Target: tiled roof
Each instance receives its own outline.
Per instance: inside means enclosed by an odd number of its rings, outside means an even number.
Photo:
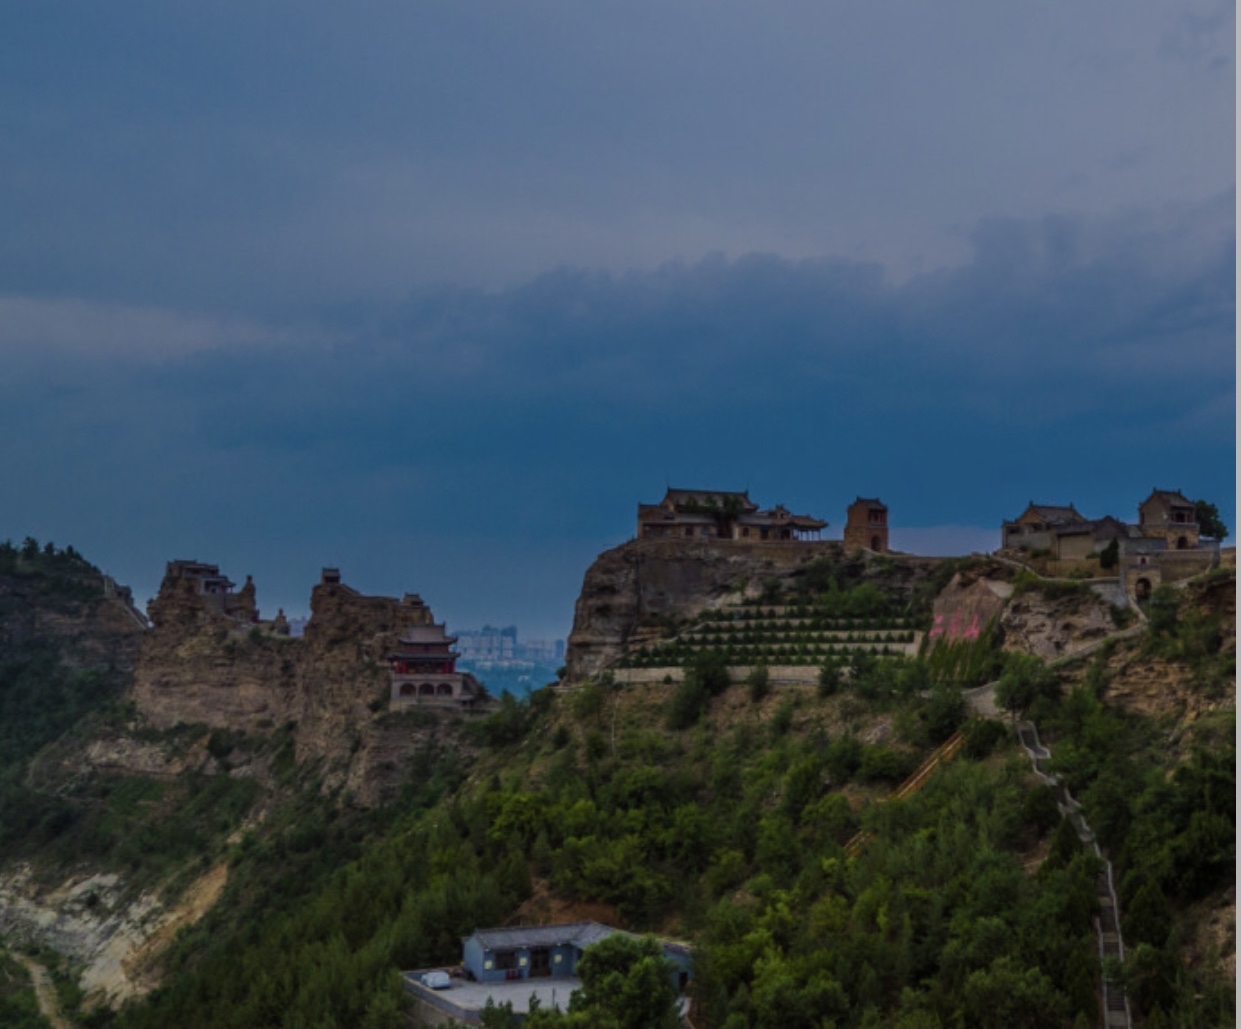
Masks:
[[[446,635],[444,622],[428,625],[417,625],[408,627],[400,638],[399,642],[412,644],[417,643],[425,644],[432,643],[451,643],[456,641],[457,637]]]
[[[708,502],[712,499],[721,500],[728,498],[735,498],[741,501],[743,510],[757,510],[758,505],[749,498],[748,491],[699,490],[674,488],[668,487],[663,503],[671,501],[675,504],[689,503],[696,501],[701,503]]]
[[[473,936],[485,950],[503,950],[533,947],[547,947],[571,944],[583,949],[612,935],[623,931],[595,922],[576,922],[553,925],[508,927],[476,930]]]
[[[810,516],[802,515],[790,515],[788,519],[789,524],[795,528],[816,530],[821,529],[826,527],[828,523]]]
[[[1031,501],[1030,508],[1046,522],[1076,522],[1085,521],[1084,517],[1076,511],[1072,504],[1065,506],[1035,504]]]
[[[1152,491],[1151,496],[1147,498],[1147,502],[1152,499],[1159,499],[1171,503],[1176,503],[1193,506],[1194,502],[1185,497],[1179,489],[1175,490],[1162,490],[1156,487]]]

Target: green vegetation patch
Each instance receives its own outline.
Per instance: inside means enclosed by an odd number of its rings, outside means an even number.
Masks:
[[[10,955],[0,949],[0,1024],[8,1029],[51,1029],[51,1025],[41,1014],[32,981],[25,967]]]

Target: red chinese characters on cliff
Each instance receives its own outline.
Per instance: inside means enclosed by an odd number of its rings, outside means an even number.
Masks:
[[[944,626],[945,615],[941,613],[934,616],[933,626],[927,637],[931,639],[941,638],[952,641],[977,639],[980,634],[979,616],[976,612],[969,619],[968,627],[966,623],[967,614],[961,607],[957,607],[949,619],[947,627]]]

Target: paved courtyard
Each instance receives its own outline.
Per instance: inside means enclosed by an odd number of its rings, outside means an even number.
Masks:
[[[407,988],[420,997],[429,999],[438,1006],[444,1005],[466,1011],[478,1011],[484,1008],[489,997],[497,1004],[511,1003],[514,1013],[528,1013],[531,994],[537,996],[540,1007],[567,1010],[572,992],[581,987],[581,981],[573,977],[544,978],[487,983],[475,982],[453,978],[448,989],[433,990],[423,985],[419,980],[422,970],[403,973]]]

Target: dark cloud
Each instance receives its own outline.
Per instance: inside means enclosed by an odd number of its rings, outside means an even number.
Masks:
[[[1038,494],[1124,515],[1155,481],[1228,501],[1234,461],[1234,148],[1230,5],[1123,0],[1016,8],[975,0],[909,7],[897,20],[883,6],[791,0],[775,7],[727,0],[414,4],[384,0],[355,7],[215,0],[193,5],[21,4],[0,33],[0,386],[0,534],[71,540],[141,586],[152,586],[164,559],[196,554],[257,575],[274,602],[298,608],[319,561],[352,566],[364,589],[420,588],[455,617],[505,619],[516,609],[564,626],[579,569],[596,548],[627,536],[635,500],[657,498],[665,482],[732,484],[839,521],[852,493],[882,493],[899,524],[944,527],[939,540],[965,540]]]
[[[673,256],[694,262],[707,253],[842,254],[881,262],[902,274],[950,265],[963,255],[952,228],[997,215],[1030,218],[1058,208],[1097,213],[1172,200],[1195,202],[1233,182],[1233,92],[1227,76],[1201,75],[1195,62],[1229,50],[1231,11],[1199,4],[1176,8],[1139,0],[1013,9],[973,0],[891,13],[872,5],[791,2],[774,11],[751,4],[635,0],[623,5],[377,2],[362,9],[289,3],[65,3],[21,6],[0,37],[0,193],[0,283],[19,293],[287,318],[316,302],[392,301],[415,283],[516,284],[554,265],[653,268]]]
[[[341,310],[312,327],[221,324],[213,347],[209,323],[164,312],[133,314],[135,348],[126,349],[125,317],[113,312],[106,350],[82,350],[80,320],[94,313],[80,302],[38,319],[37,347],[6,341],[22,374],[0,386],[10,433],[0,455],[29,491],[10,495],[6,520],[16,535],[50,522],[79,534],[86,523],[117,558],[155,565],[170,555],[224,548],[262,569],[284,606],[294,606],[307,572],[288,567],[342,554],[392,591],[404,566],[432,577],[424,588],[464,614],[522,603],[518,582],[540,582],[546,624],[567,618],[576,577],[549,586],[540,570],[553,552],[579,556],[628,536],[634,502],[656,498],[667,482],[749,486],[758,496],[822,513],[838,525],[853,494],[879,493],[903,525],[993,526],[1032,496],[1074,500],[1084,510],[1128,515],[1151,484],[1175,485],[1229,507],[1233,477],[1233,248],[1220,216],[1229,198],[1197,208],[1110,220],[991,221],[974,233],[974,259],[959,269],[893,283],[874,265],[753,255],[733,261],[719,258],[620,275],[565,267],[506,290],[422,289],[400,305]],[[184,341],[181,353],[152,351],[152,325]]]

